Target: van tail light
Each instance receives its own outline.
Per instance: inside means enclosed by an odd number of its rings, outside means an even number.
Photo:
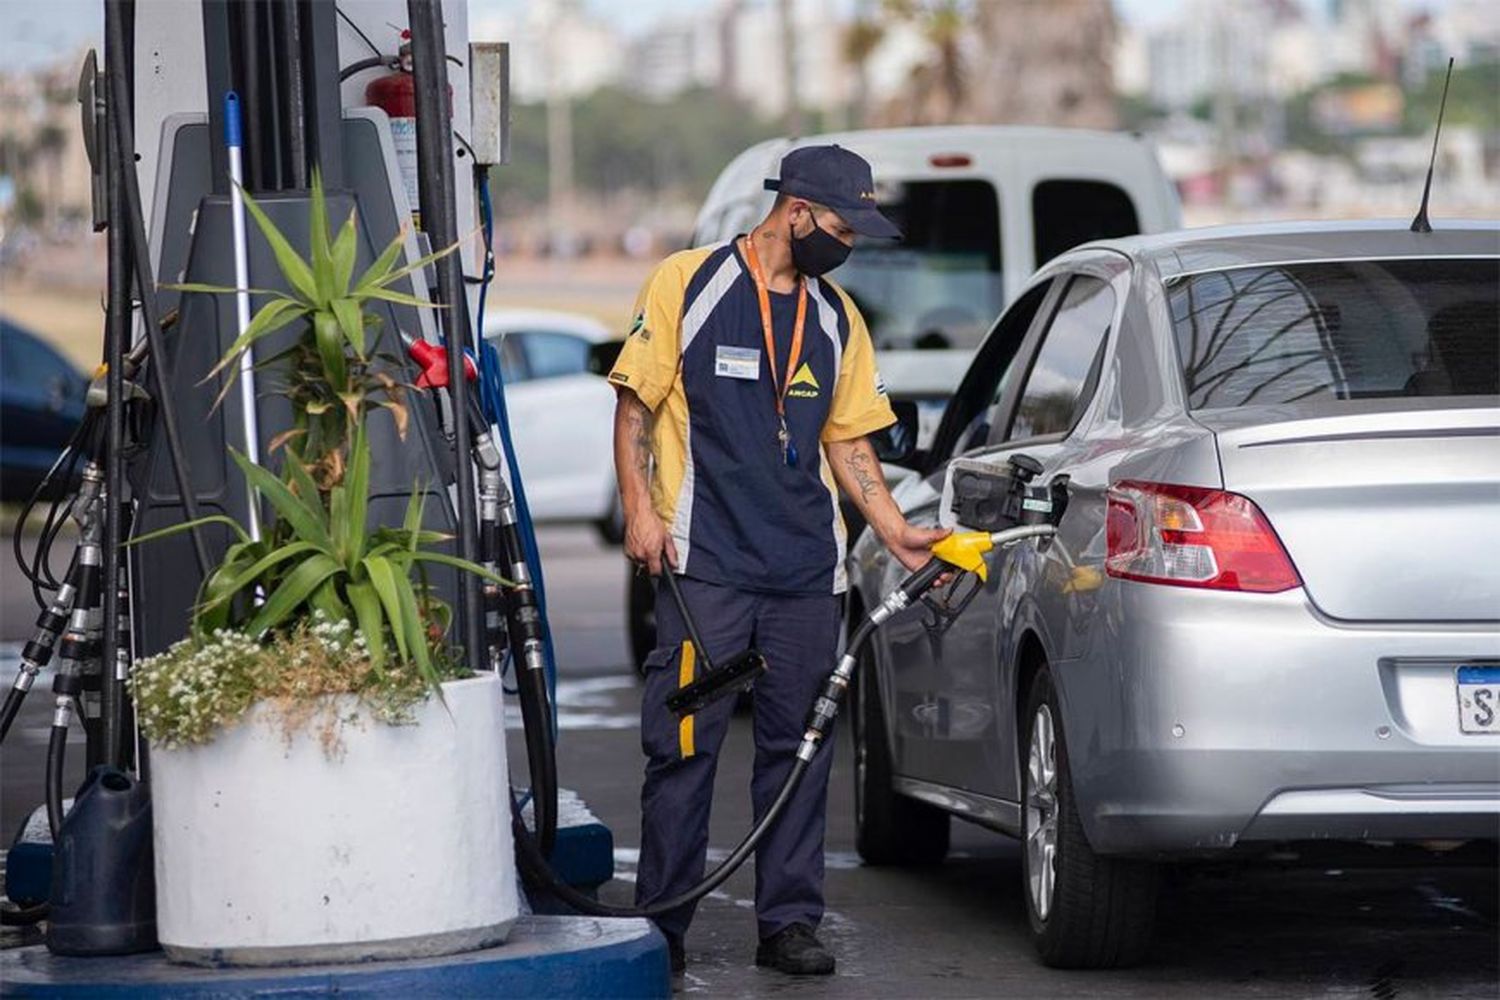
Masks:
[[[1301,581],[1280,540],[1259,508],[1249,498],[1223,490],[1129,480],[1117,483],[1108,490],[1106,571],[1112,577],[1167,585],[1263,593],[1281,592],[1299,586]]]
[[[966,153],[940,153],[929,156],[929,164],[935,168],[950,168],[967,167],[971,165],[973,159]]]

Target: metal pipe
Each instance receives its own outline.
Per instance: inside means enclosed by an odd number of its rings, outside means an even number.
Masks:
[[[416,120],[422,221],[436,250],[457,243],[456,193],[451,142],[452,128],[441,0],[408,0],[417,112]],[[446,338],[449,369],[449,389],[454,411],[453,429],[455,457],[459,551],[464,560],[477,561],[478,551],[474,476],[470,462],[471,434],[466,420],[468,392],[464,353],[470,342],[470,319],[460,256],[455,251],[437,261],[437,298]],[[470,574],[460,574],[465,647],[474,670],[486,669],[487,654],[483,639],[483,611],[478,581]]]
[[[119,607],[122,531],[120,503],[124,499],[123,442],[124,375],[126,343],[130,335],[133,313],[130,293],[132,264],[130,247],[123,224],[124,212],[120,171],[113,166],[121,160],[114,150],[117,141],[113,135],[106,137],[106,192],[109,222],[107,233],[108,265],[107,288],[105,436],[104,451],[106,504],[103,542],[104,612],[102,657],[105,664],[115,664],[120,648]],[[103,729],[103,763],[117,767],[124,694],[123,685],[114,681],[112,669],[103,680],[102,697]],[[106,48],[106,61],[123,56]],[[110,90],[110,104],[125,97]]]
[[[225,141],[232,187],[230,192],[235,276],[236,339],[245,332],[251,322],[248,264],[248,248],[245,217],[243,161],[243,138],[240,99],[235,91],[229,91],[224,96]],[[247,461],[260,465],[260,451],[256,386],[256,375],[253,345],[247,345],[238,358],[239,400],[242,412],[242,444]],[[247,529],[252,540],[259,541],[261,537],[259,497],[253,485],[247,484]]]
[[[125,205],[124,220],[127,225],[147,338],[150,345],[153,379],[174,475],[185,517],[194,521],[198,515],[181,438],[156,294],[156,285],[150,270],[150,253],[145,231],[138,177],[134,162],[134,140],[132,116],[127,103],[129,88],[123,48],[126,35],[122,4],[105,3],[106,36],[116,57],[106,59],[107,81],[110,95],[107,117],[114,120],[114,162],[110,167],[121,176]],[[189,532],[200,574],[206,578],[210,570],[208,551],[199,529],[195,527]]]
[[[301,191],[309,186],[306,128],[305,87],[301,74],[301,28],[296,0],[282,0],[276,6],[277,16],[275,20],[279,38],[276,50],[282,91],[282,106],[280,135],[286,139],[286,145],[282,152],[284,170],[282,176],[283,186]]]

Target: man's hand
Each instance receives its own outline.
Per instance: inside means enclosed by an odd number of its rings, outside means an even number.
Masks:
[[[663,562],[671,569],[677,566],[678,558],[674,542],[662,519],[653,511],[644,511],[626,521],[624,547],[627,557],[637,564],[648,567],[651,574],[658,577],[664,569]]]
[[[950,530],[938,528],[922,528],[901,520],[887,535],[880,536],[885,545],[908,571],[915,571],[932,559],[931,546],[950,534]]]

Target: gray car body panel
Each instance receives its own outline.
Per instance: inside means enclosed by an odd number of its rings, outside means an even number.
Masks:
[[[1092,846],[1103,852],[1157,856],[1211,852],[1248,842],[1327,837],[1362,839],[1495,836],[1500,830],[1500,740],[1459,734],[1452,675],[1455,664],[1500,660],[1500,558],[1481,557],[1445,573],[1446,547],[1420,579],[1447,600],[1450,620],[1433,620],[1431,603],[1404,619],[1384,620],[1397,601],[1388,585],[1369,583],[1377,564],[1366,559],[1351,582],[1335,571],[1358,533],[1327,528],[1414,469],[1444,483],[1436,496],[1467,518],[1442,544],[1470,533],[1470,553],[1486,554],[1500,536],[1472,537],[1486,491],[1500,501],[1500,411],[1492,399],[1375,401],[1323,415],[1305,407],[1189,414],[1166,302],[1167,281],[1195,271],[1282,261],[1500,254],[1500,224],[1445,223],[1426,237],[1381,223],[1292,225],[1187,232],[1110,241],[1072,250],[1037,273],[1031,285],[1082,272],[1108,280],[1118,299],[1105,362],[1093,397],[1073,431],[1064,438],[996,444],[1007,422],[996,418],[989,443],[962,454],[999,463],[1019,451],[1043,462],[1042,482],[1066,474],[1070,506],[1055,540],[1027,542],[993,558],[989,580],[951,620],[918,606],[887,623],[871,643],[899,790],[1010,834],[1019,832],[1020,762],[1017,748],[1028,651],[1046,656],[1056,681],[1078,805]],[[1103,572],[1105,491],[1123,478],[1240,490],[1262,504],[1274,528],[1284,516],[1292,561],[1305,549],[1311,584],[1277,595],[1201,591],[1118,580]],[[868,531],[850,551],[851,598],[867,607],[904,574]],[[936,524],[946,462],[899,485],[895,497],[911,521]],[[1409,501],[1386,531],[1407,561],[1420,554],[1420,510]],[[1349,508],[1328,499],[1353,461],[1366,470]],[[1053,287],[1024,335],[1021,358],[1038,339],[1059,294]],[[1001,416],[1013,410],[1023,379],[1015,378],[1000,399]],[[1347,607],[1378,617],[1347,621],[1334,613]]]

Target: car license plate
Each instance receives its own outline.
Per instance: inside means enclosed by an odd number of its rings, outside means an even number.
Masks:
[[[1466,733],[1500,733],[1500,666],[1480,666],[1471,665],[1458,667],[1457,684],[1460,730]]]

